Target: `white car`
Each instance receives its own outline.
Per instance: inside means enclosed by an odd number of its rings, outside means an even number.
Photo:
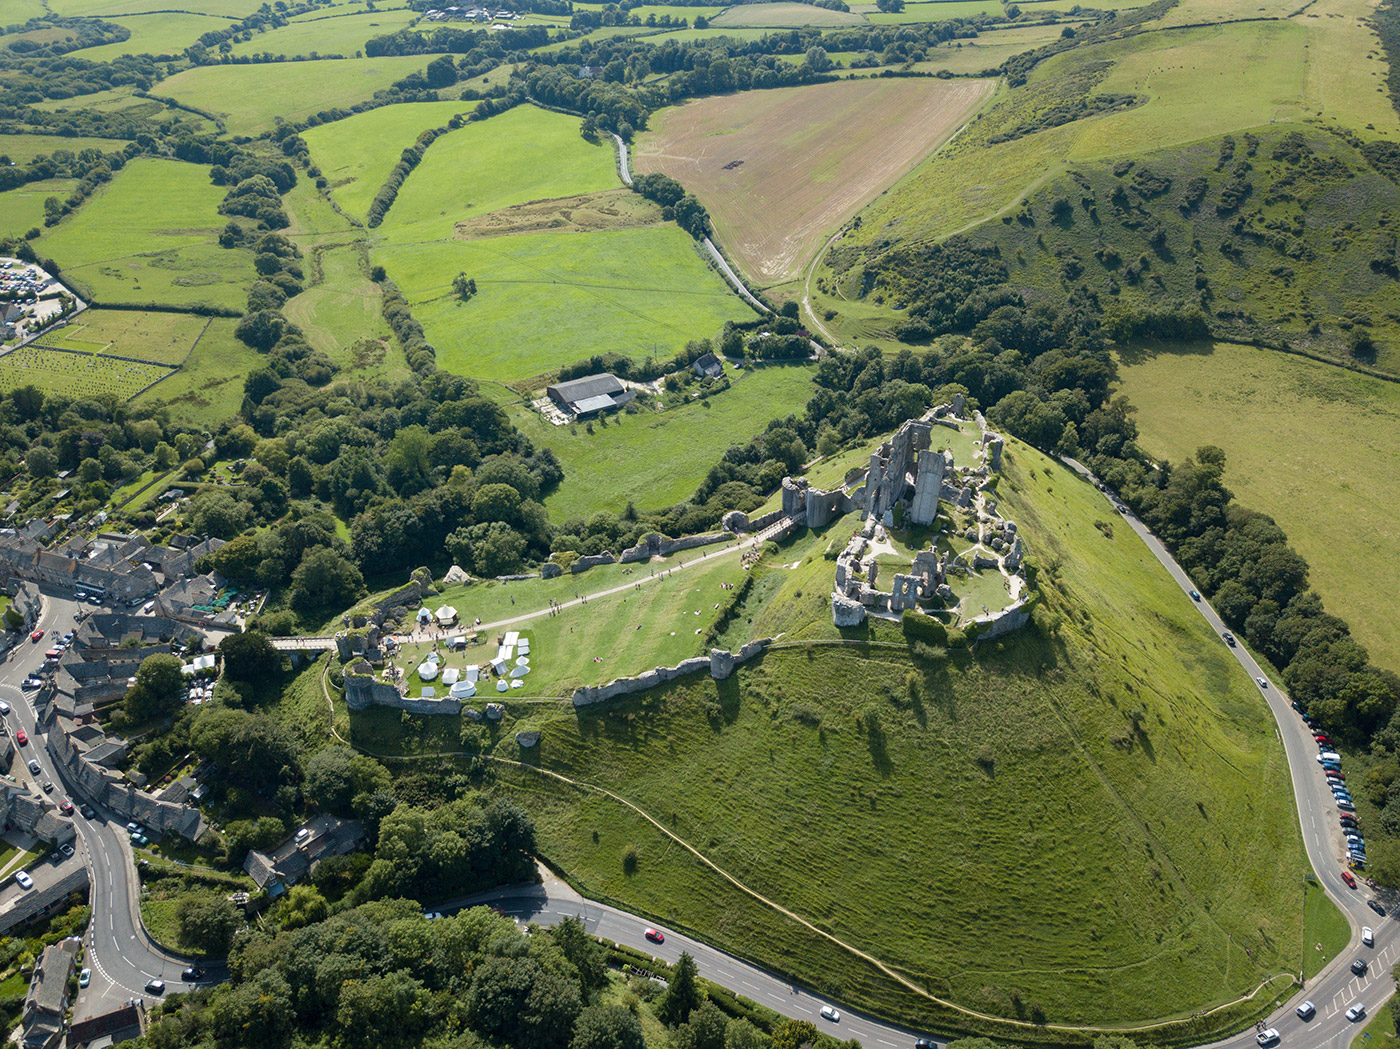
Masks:
[[[1260,1032],[1256,1036],[1256,1040],[1259,1045],[1263,1047],[1272,1046],[1280,1040],[1279,1032],[1272,1027]]]
[[[1257,683],[1261,689],[1268,689],[1268,683],[1267,679],[1261,676],[1261,677],[1256,678]]]
[[[1307,1000],[1297,1007],[1296,1011],[1299,1018],[1305,1021],[1311,1020],[1316,1012],[1316,1008],[1314,1004],[1311,1000]]]
[[[820,1014],[822,1018],[832,1022],[840,1022],[840,1012],[835,1008],[829,1005],[821,1007]]]
[[[1354,1022],[1363,1018],[1366,1014],[1366,1006],[1362,1003],[1358,1003],[1346,1011],[1346,1018],[1350,1021]]]
[[[1363,927],[1361,938],[1364,945],[1370,947],[1374,947],[1374,936],[1372,928],[1368,927]]]
[[[8,715],[11,711],[10,705],[6,702],[0,700],[0,715]]]
[[[15,881],[22,889],[27,890],[32,889],[34,884],[33,879],[24,871],[18,871],[15,875]]]

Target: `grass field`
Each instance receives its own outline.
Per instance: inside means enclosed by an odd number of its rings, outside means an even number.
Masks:
[[[914,63],[912,69],[924,72],[936,72],[943,70],[956,74],[976,74],[996,69],[1011,57],[1051,42],[1060,36],[1063,25],[1049,25],[985,32],[975,39],[955,40],[925,48],[926,61]]]
[[[314,160],[328,180],[332,194],[346,212],[364,220],[369,206],[405,148],[412,146],[421,132],[447,123],[454,114],[469,112],[476,103],[454,101],[448,102],[403,104],[383,107],[307,130],[302,136],[310,148]]]
[[[153,12],[170,12],[169,0],[52,0],[47,6],[54,14],[96,17],[105,17]],[[261,6],[258,0],[179,0],[181,12],[224,16],[228,19],[240,19],[252,13]]]
[[[65,200],[77,183],[75,179],[54,179],[26,184],[22,187],[0,193],[0,236],[21,236],[30,229],[36,227],[42,229],[45,216],[44,203],[47,198],[53,196]]]
[[[592,435],[582,427],[557,427],[543,421],[537,413],[525,408],[512,410],[513,421],[538,446],[552,448],[566,472],[564,482],[544,502],[556,521],[606,510],[619,513],[630,500],[639,511],[666,507],[690,497],[708,471],[728,447],[742,444],[761,431],[769,419],[800,411],[812,394],[812,367],[792,365],[731,372],[732,388],[708,399],[669,406],[663,411],[613,415],[606,428],[595,422]]]
[[[361,249],[353,244],[324,251],[319,257],[324,279],[285,303],[283,313],[301,328],[309,343],[332,359],[342,370],[342,377],[370,378],[390,383],[406,378],[409,372],[403,353],[392,339],[381,314],[379,287],[369,280],[361,261]]]
[[[902,11],[897,13],[869,12],[864,16],[867,21],[876,24],[896,24],[919,23],[959,18],[968,18],[985,15],[1001,20],[1004,16],[1004,9],[999,0],[932,0],[932,2],[919,2],[907,3]]]
[[[237,320],[230,318],[215,318],[194,347],[185,366],[143,396],[142,402],[165,402],[174,420],[192,425],[210,427],[237,414],[243,399],[244,379],[264,358],[233,337]]]
[[[65,276],[84,286],[94,296],[114,302],[160,302],[187,305],[207,303],[238,308],[244,304],[247,286],[252,282],[251,252],[245,249],[223,249],[216,240],[226,221],[216,210],[226,191],[209,183],[208,167],[141,157],[129,163],[115,178],[65,221],[44,235],[45,252],[59,262]]]
[[[209,322],[209,318],[186,314],[158,312],[87,310],[69,325],[43,337],[40,341],[44,346],[137,358],[152,362],[175,366],[182,363]]]
[[[350,58],[363,51],[364,43],[372,37],[392,33],[406,27],[418,17],[417,12],[401,8],[395,10],[353,14],[292,22],[285,26],[255,35],[248,41],[234,44],[232,52],[235,56],[267,54],[301,58],[316,53],[322,55],[339,55]]]
[[[1397,1043],[1395,1012],[1396,1003],[1392,1000],[1379,1007],[1371,1008],[1369,1013],[1370,1019],[1352,1034],[1349,1044],[1353,1049],[1385,1049]]]
[[[1124,355],[1121,388],[1137,407],[1144,449],[1179,461],[1203,444],[1215,444],[1227,452],[1225,482],[1243,505],[1272,515],[1311,566],[1309,579],[1330,610],[1345,619],[1379,665],[1400,672],[1400,641],[1392,627],[1400,608],[1400,567],[1393,558],[1376,554],[1400,547],[1400,532],[1392,509],[1400,495],[1393,457],[1400,438],[1400,386],[1290,355],[1244,346],[1221,344],[1180,352],[1136,352]]]
[[[129,30],[131,34],[125,41],[86,48],[74,53],[75,57],[97,62],[110,61],[122,55],[144,54],[182,56],[185,49],[195,43],[202,34],[231,27],[230,19],[212,15],[166,12],[161,14],[151,14],[111,19]]]
[[[578,118],[522,105],[485,121],[473,123],[438,138],[404,184],[380,231],[395,243],[451,237],[455,222],[516,204],[614,188],[620,184],[616,172],[616,153],[609,139],[590,144],[580,136]]]
[[[1092,526],[1102,501],[1068,472],[1013,441],[1000,496],[1048,573],[1047,603],[1061,618],[1053,639],[1031,630],[978,653],[917,663],[902,649],[810,648],[773,652],[719,686],[705,676],[578,713],[528,715],[545,736],[529,760],[621,793],[743,881],[958,1002],[1004,1015],[1043,1015],[1051,1021],[1136,1020],[1185,1012],[1251,990],[1268,972],[1300,966],[1304,874],[1285,761],[1258,695],[1139,541],[1125,528],[1107,538]],[[875,1004],[857,966],[833,967],[789,928],[773,932],[736,893],[710,885],[696,893],[694,866],[655,832],[645,832],[614,806],[551,794],[537,817],[543,851],[590,891],[704,934],[852,1002]],[[835,525],[825,535],[797,537],[766,568],[779,585],[754,583],[773,615],[757,632],[785,626],[788,639],[832,637],[824,546],[847,534]],[[638,852],[635,874],[624,873],[621,856],[630,843]],[[867,636],[898,641],[899,632],[877,623]],[[987,950],[987,943],[1014,943],[1015,954]],[[1219,878],[1222,863],[1240,877]]]
[[[426,66],[427,60],[422,56],[398,56],[381,58],[323,62],[292,62],[251,65],[221,65],[192,68],[161,82],[154,91],[161,97],[173,97],[181,103],[222,117],[230,134],[256,135],[271,130],[279,116],[291,122],[324,110],[349,106],[372,97],[374,92]]]
[[[721,96],[691,103],[659,113],[637,148],[635,163],[639,172],[661,171],[676,178],[702,200],[710,210],[719,238],[749,277],[766,286],[796,277],[827,235],[896,180],[943,139],[952,134],[991,90],[991,83],[888,80],[853,82]],[[792,171],[802,170],[806,177],[794,183]]]
[[[23,167],[38,156],[64,151],[76,154],[85,149],[94,148],[104,153],[120,152],[127,144],[125,140],[120,139],[85,137],[72,137],[36,134],[0,134],[0,156],[8,157],[13,164]]]
[[[110,393],[124,400],[172,373],[169,367],[124,361],[86,353],[65,353],[31,344],[0,357],[0,388],[6,391],[30,384],[49,394],[59,394],[75,399],[99,393]]]
[[[720,27],[762,27],[785,28],[810,26],[825,27],[859,24],[863,21],[860,16],[850,13],[821,8],[806,4],[777,2],[735,5],[710,20],[711,24]],[[684,14],[683,9],[676,14]]]
[[[1304,956],[1302,969],[1305,980],[1313,977],[1334,957],[1346,948],[1351,938],[1351,927],[1349,922],[1316,881],[1308,881],[1305,886],[1303,925]]]
[[[485,239],[392,243],[375,248],[372,256],[403,289],[436,350],[439,368],[487,380],[513,381],[533,376],[589,356],[603,347],[639,358],[672,354],[690,340],[716,335],[726,319],[746,319],[753,314],[700,258],[690,237],[674,226],[573,233],[535,233]],[[476,280],[479,291],[469,302],[460,302],[451,294],[450,281],[461,271]]]

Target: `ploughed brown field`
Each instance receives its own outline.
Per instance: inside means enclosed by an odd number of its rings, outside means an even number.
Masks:
[[[960,126],[993,89],[992,81],[970,80],[945,81],[902,79],[858,80],[706,98],[660,112],[635,148],[634,167],[641,173],[664,173],[678,180],[704,203],[711,215],[719,241],[752,281],[766,287],[796,279],[829,234],[902,176]]]

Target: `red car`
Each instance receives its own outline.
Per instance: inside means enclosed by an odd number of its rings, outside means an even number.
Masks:
[[[28,744],[28,737],[24,730],[21,728],[16,730],[16,740],[18,744],[22,746]]]
[[[1345,870],[1340,873],[1343,880],[1350,888],[1355,889],[1357,886],[1355,878],[1350,872]]]
[[[644,933],[646,939],[654,943],[660,944],[664,942],[664,934],[653,928],[647,928]]]
[[[1344,782],[1346,778],[1345,774],[1337,770],[1326,770],[1327,779],[1340,782]]]
[[[1330,744],[1330,739],[1324,734],[1315,734],[1314,738],[1317,743],[1322,744]]]
[[[64,815],[69,816],[73,815],[74,807],[71,800],[65,799],[60,804],[60,810]]]
[[[43,639],[44,635],[44,630],[36,630],[31,633],[30,638],[32,642],[37,642]]]

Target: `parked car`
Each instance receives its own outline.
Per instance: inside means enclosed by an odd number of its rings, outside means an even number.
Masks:
[[[163,995],[166,986],[163,980],[159,979],[152,979],[146,983],[145,988],[146,992],[153,995]]]
[[[43,639],[44,635],[44,630],[35,630],[30,635],[30,640],[37,643]]]
[[[70,843],[64,842],[59,845],[58,848],[59,853],[65,858],[71,858],[75,853],[74,847]]]
[[[88,987],[91,979],[91,969],[84,967],[79,974],[79,985],[82,989]]]
[[[1348,871],[1343,870],[1341,874],[1342,879],[1350,888],[1355,889],[1357,885],[1355,877]]]
[[[129,821],[126,825],[126,829],[131,832],[135,832],[139,833],[141,830],[141,824],[134,821]]]
[[[95,809],[90,805],[85,805],[80,808],[80,814],[86,819],[93,819],[96,815]]]
[[[1368,927],[1363,927],[1361,938],[1364,945],[1368,947],[1374,947],[1374,934],[1372,928]]]
[[[832,1022],[840,1022],[840,1011],[830,1005],[826,1005],[821,1008],[820,1013],[822,1018]]]
[[[1363,1018],[1366,1014],[1366,1007],[1364,1003],[1358,1003],[1346,1011],[1346,1018],[1350,1021],[1354,1022]]]
[[[1368,964],[1363,958],[1355,958],[1350,967],[1352,972],[1357,976],[1365,975],[1368,969]]]
[[[647,928],[644,933],[644,937],[649,941],[659,944],[664,943],[665,938],[663,933],[653,928]]]
[[[43,682],[39,677],[31,676],[24,679],[21,686],[22,690],[29,691],[37,690],[42,687]]]
[[[1334,763],[1340,766],[1340,755],[1333,751],[1327,750],[1323,750],[1318,754],[1317,761],[1321,764]]]
[[[6,702],[0,700],[0,715],[8,715],[11,711],[10,705]]]
[[[1271,1046],[1277,1043],[1280,1039],[1279,1031],[1273,1028],[1269,1028],[1256,1034],[1256,1040],[1259,1045],[1265,1047]]]
[[[1374,912],[1383,917],[1387,914],[1386,909],[1378,901],[1371,899],[1366,902],[1367,904]]]
[[[28,741],[28,736],[24,729],[20,728],[16,730],[15,738],[18,744],[22,746],[27,745]]]

